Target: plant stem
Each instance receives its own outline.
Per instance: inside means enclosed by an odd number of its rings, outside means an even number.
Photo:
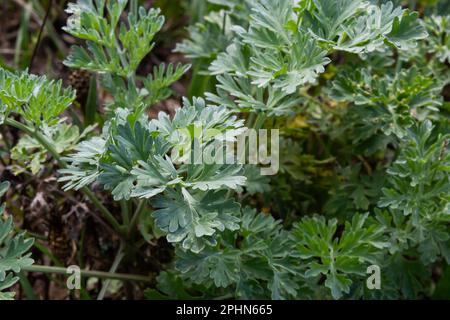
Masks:
[[[67,168],[67,163],[61,159],[60,155],[55,149],[51,142],[49,142],[45,136],[44,136],[38,131],[22,123],[10,118],[6,118],[4,121],[5,124],[15,127],[20,130],[26,133],[37,140],[53,157],[58,163],[61,168]],[[114,230],[120,234],[122,234],[122,229],[119,223],[107,208],[102,204],[91,190],[84,186],[81,190],[97,208],[101,212],[103,216],[110,224],[114,229]]]
[[[29,65],[29,69],[31,69],[36,56],[37,51],[41,41],[43,31],[48,18],[53,4],[53,0],[49,0],[45,15],[39,31],[38,38],[33,51],[32,54]]]
[[[192,79],[190,84],[188,88],[188,96],[189,98],[201,96],[207,91],[213,91],[215,87],[215,80],[213,77],[201,74],[201,66],[205,64],[208,65],[210,64],[210,61],[206,59],[202,59],[196,62],[192,72]]]
[[[101,271],[87,270],[81,270],[81,277],[94,277],[102,279],[112,279],[124,281],[150,282],[151,278],[146,276],[140,275],[130,274],[114,273]],[[67,268],[61,267],[48,266],[40,265],[33,265],[26,267],[22,268],[23,271],[34,272],[48,273],[55,274],[67,274]]]
[[[36,139],[48,152],[52,154],[52,155],[59,164],[59,165],[64,168],[68,165],[66,163],[62,161],[59,155],[54,148],[52,144],[48,142],[46,138],[39,132],[22,123],[11,118],[7,118],[4,120],[4,124],[12,126],[26,133]]]
[[[129,224],[128,232],[128,236],[129,238],[131,234],[138,221],[138,219],[142,212],[145,208],[146,200],[140,200],[140,201],[137,207]]]
[[[261,129],[265,121],[266,121],[267,117],[264,113],[260,112],[256,113],[255,112],[251,112],[248,116],[246,125],[248,129],[249,128],[255,129],[257,130]]]
[[[86,187],[82,187],[84,188],[80,189],[91,201],[99,210],[102,214],[104,218],[108,221],[115,231],[122,235],[122,227],[108,209],[102,204],[91,190]]]
[[[249,114],[247,118],[247,122],[246,124],[247,128],[252,128],[254,124],[256,118],[256,114],[253,112],[249,113]]]
[[[130,3],[130,13],[131,13],[136,17],[138,14],[138,0],[131,0]]]
[[[34,245],[34,247],[38,249],[41,253],[45,255],[49,258],[52,263],[59,267],[64,265],[63,264],[53,253],[52,253],[50,249],[49,249],[44,245],[39,242],[40,241],[35,241],[33,245]]]
[[[128,202],[125,200],[121,200],[120,202],[122,218],[122,221],[125,226],[128,226],[130,222],[129,211]]]
[[[266,120],[266,115],[263,113],[261,112],[257,114],[254,124],[253,128],[257,130],[261,129],[263,125]]]
[[[21,286],[23,289],[28,300],[38,300],[38,298],[34,292],[33,288],[28,279],[23,271],[21,271],[18,275]]]
[[[30,10],[31,17],[33,18],[38,25],[43,25],[43,19],[40,17],[45,15],[45,11],[41,5],[38,0],[32,0],[31,3],[24,0],[13,0],[17,5],[21,7],[25,10]],[[59,35],[52,23],[46,23],[45,26],[46,31],[49,36],[62,55],[66,56],[67,48],[65,44],[59,37]]]
[[[109,271],[109,273],[115,273],[120,263],[124,257],[124,245],[122,241],[119,248],[119,249],[111,267]],[[97,300],[103,300],[105,294],[110,284],[111,280],[112,279],[107,279],[104,283],[99,294],[97,298]]]

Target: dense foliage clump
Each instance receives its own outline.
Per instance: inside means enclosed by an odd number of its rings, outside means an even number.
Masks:
[[[117,243],[117,254],[110,272],[115,273],[120,263],[142,271],[149,283],[138,287],[148,299],[174,298],[287,299],[390,299],[449,298],[442,293],[450,278],[450,124],[449,120],[450,52],[450,2],[443,0],[424,6],[417,0],[406,5],[397,1],[327,0],[226,0],[190,1],[185,6],[194,13],[187,35],[173,50],[188,57],[191,63],[161,63],[143,72],[147,57],[154,48],[159,33],[164,35],[165,20],[159,9],[138,6],[138,1],[79,0],[68,4],[66,32],[79,40],[63,63],[66,67],[88,71],[91,76],[90,98],[100,90],[109,96],[101,113],[92,99],[84,101],[81,120],[73,111],[77,96],[72,88],[63,88],[62,82],[20,71],[0,70],[0,123],[24,133],[10,151],[14,174],[51,174],[59,189],[88,201]],[[261,175],[261,165],[227,161],[219,163],[197,162],[196,147],[207,151],[218,143],[233,143],[250,129],[279,129],[279,171],[274,175]],[[14,236],[10,215],[0,220],[0,292],[17,282],[14,274],[34,263],[28,252],[34,241],[21,232]],[[171,87],[190,74],[188,89],[176,112],[149,117],[150,111],[174,95]],[[380,289],[366,286],[372,265],[380,269]],[[234,158],[234,148],[223,148],[221,155],[225,160]],[[154,251],[167,245],[166,259],[155,258]],[[150,269],[135,266],[148,258],[156,260]],[[102,299],[110,282],[105,282],[98,295]],[[3,292],[0,298],[13,298],[11,293]],[[3,182],[0,194],[5,194],[7,184]]]

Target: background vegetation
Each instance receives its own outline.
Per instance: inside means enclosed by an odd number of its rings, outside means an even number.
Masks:
[[[4,202],[0,227],[0,299],[137,299],[188,298],[250,299],[259,298],[286,299],[411,299],[450,298],[450,156],[448,151],[450,98],[450,4],[449,0],[369,1],[370,9],[362,9],[360,0],[318,1],[195,0],[111,1],[100,13],[90,1],[79,1],[80,7],[58,0],[9,0],[0,2],[0,135],[0,192]],[[189,127],[194,121],[215,129],[276,128],[281,130],[280,173],[264,178],[253,167],[173,167],[165,148],[181,147],[173,138],[177,129]],[[366,290],[366,267],[372,263],[382,266],[382,290]],[[78,265],[84,270],[81,290],[67,290],[65,266]],[[80,8],[91,14],[79,22]],[[150,8],[161,8],[160,14]]]

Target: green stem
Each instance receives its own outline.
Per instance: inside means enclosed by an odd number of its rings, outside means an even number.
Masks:
[[[257,130],[261,129],[263,125],[267,118],[265,114],[261,112],[255,113],[256,112],[251,112],[248,116],[246,125],[248,129],[249,128],[252,128]]]
[[[32,238],[34,238],[38,240],[46,241],[49,239],[46,236],[36,233],[28,231],[27,230],[26,236]],[[23,230],[22,229],[16,226],[14,228],[15,232],[19,233]]]
[[[120,202],[122,218],[122,221],[125,226],[128,226],[130,222],[129,213],[128,201],[122,200]]]
[[[252,128],[254,124],[256,117],[256,113],[253,112],[249,113],[249,114],[247,118],[247,122],[246,124],[247,128]]]
[[[26,133],[34,138],[40,143],[41,143],[44,148],[47,149],[48,152],[52,154],[52,155],[59,164],[59,165],[64,168],[68,165],[66,163],[62,161],[59,155],[56,151],[51,143],[47,141],[47,139],[39,132],[22,123],[15,120],[11,118],[6,118],[4,121],[5,124],[16,128]]]
[[[80,189],[91,201],[99,210],[102,214],[103,216],[110,224],[114,229],[114,230],[120,234],[122,234],[122,228],[118,222],[108,209],[102,204],[91,190],[86,187],[82,187],[84,188]]]
[[[124,257],[124,245],[122,241],[119,248],[119,249],[111,267],[109,271],[109,273],[115,273],[120,263]],[[97,300],[103,300],[105,294],[111,282],[111,279],[107,279],[104,283],[99,294],[97,298]]]
[[[136,209],[130,222],[128,230],[128,237],[130,237],[132,233],[133,230],[137,224],[139,218],[142,212],[145,208],[146,200],[140,200],[140,201],[137,208]]]
[[[61,38],[60,34],[54,27],[53,22],[45,24],[46,33],[50,37],[62,56],[65,56],[67,53],[67,48],[64,42]],[[45,11],[41,4],[39,0],[33,0],[32,3],[33,11],[34,12],[30,13],[36,17],[36,21],[39,25],[43,25],[43,20],[41,17],[45,16]],[[22,0],[20,1],[16,0],[15,2],[20,3],[21,2],[26,3]]]
[[[136,18],[138,14],[138,0],[131,0],[130,3],[130,11]]]
[[[35,130],[24,124],[15,120],[10,118],[5,118],[4,124],[12,126],[26,133],[37,140],[53,157],[58,163],[61,168],[67,168],[67,163],[61,159],[61,157],[54,147],[51,142],[48,141],[46,137],[42,135],[39,131]],[[108,209],[102,204],[91,190],[84,186],[81,190],[99,210],[103,216],[110,224],[114,229],[114,230],[120,234],[122,234],[120,225]]]
[[[124,281],[150,282],[151,282],[151,278],[146,276],[131,274],[126,274],[106,272],[101,271],[87,270],[81,270],[81,277],[93,277],[103,279],[112,279]],[[67,274],[67,268],[61,267],[48,266],[40,265],[33,265],[26,267],[22,268],[23,271],[34,272],[48,273],[55,274]]]
[[[215,78],[210,76],[201,74],[201,65],[209,65],[210,61],[205,59],[200,59],[194,63],[194,67],[192,73],[192,78],[190,84],[188,88],[188,96],[189,98],[202,96],[207,91],[213,92],[215,88]]]
[[[35,241],[34,243],[34,247],[38,249],[41,253],[45,255],[49,258],[52,263],[58,266],[63,266],[63,264],[51,251],[51,250],[44,245],[39,242],[40,241]]]
[[[262,128],[264,123],[266,120],[266,115],[263,113],[261,112],[257,114],[255,122],[253,128],[257,130],[258,130]]]
[[[31,284],[23,271],[21,271],[18,275],[21,286],[23,289],[28,300],[38,300],[38,297],[37,297]]]

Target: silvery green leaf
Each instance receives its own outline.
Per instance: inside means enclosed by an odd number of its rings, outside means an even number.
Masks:
[[[226,230],[237,230],[239,221],[238,217],[240,206],[231,199],[224,198],[226,191],[212,191],[205,193],[192,194],[183,188],[180,193],[178,190],[167,190],[166,194],[155,197],[151,204],[158,209],[153,214],[156,220],[157,226],[162,230],[167,233],[167,238],[169,242],[180,243],[183,248],[198,253],[208,245],[216,243],[215,237],[217,232]]]
[[[3,214],[4,205],[1,205],[0,216],[0,300],[9,300],[14,298],[14,292],[4,292],[4,290],[9,288],[18,281],[18,277],[16,277],[12,274],[20,272],[22,268],[32,265],[35,261],[30,257],[31,253],[28,252],[32,245],[33,245],[34,239],[25,237],[24,233],[14,234],[14,227],[11,215],[7,219]],[[0,185],[0,196],[3,196],[9,187],[9,182],[2,182]]]
[[[26,71],[22,72],[12,73],[4,70],[0,67],[0,104],[2,112],[1,117],[7,117],[12,113],[21,115],[25,121],[33,126],[39,127],[43,125],[52,125],[58,122],[57,116],[70,106],[75,98],[75,91],[70,88],[62,88],[62,81],[49,80],[46,76],[38,76],[30,74]]]

